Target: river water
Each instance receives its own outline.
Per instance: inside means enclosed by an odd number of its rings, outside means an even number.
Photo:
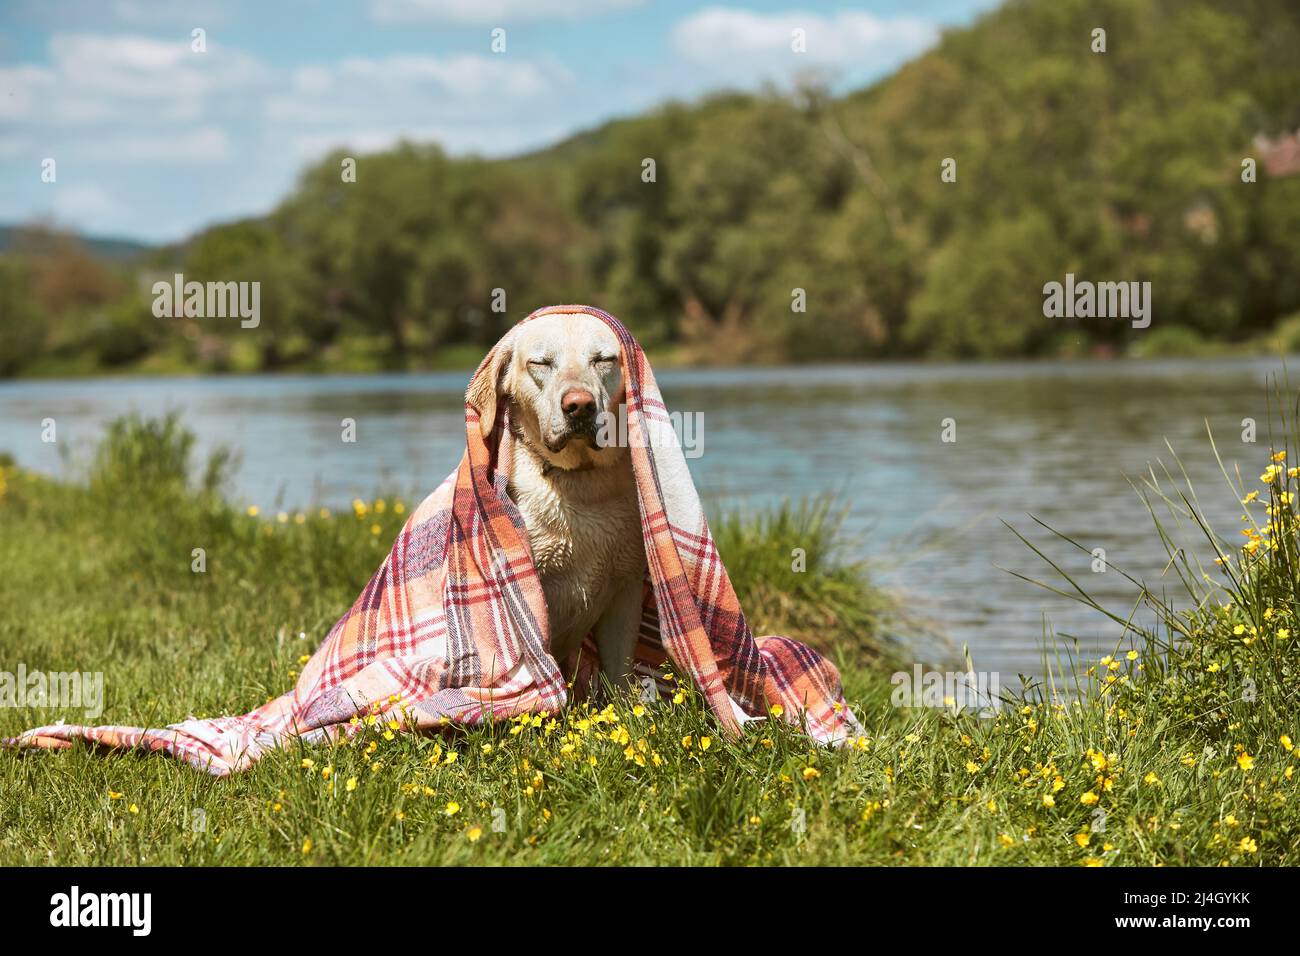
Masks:
[[[967,644],[978,669],[1041,675],[1044,617],[1090,654],[1113,643],[1119,630],[1100,616],[1019,580],[1004,568],[1050,578],[1052,572],[1002,525],[1002,519],[1050,544],[1030,513],[1091,548],[1104,548],[1112,569],[1096,574],[1091,556],[1057,542],[1049,553],[1105,604],[1126,613],[1135,593],[1115,566],[1159,587],[1166,558],[1133,485],[1158,460],[1173,463],[1166,441],[1176,450],[1216,531],[1235,536],[1240,510],[1209,445],[1207,422],[1228,470],[1239,467],[1251,487],[1268,459],[1270,383],[1283,374],[1281,359],[1220,359],[1061,363],[909,364],[662,371],[658,377],[670,410],[701,413],[700,456],[689,463],[706,503],[758,508],[829,493],[846,512],[843,528],[849,552],[871,560],[876,578],[905,596],[912,614],[942,631],[953,649]],[[381,492],[421,497],[455,466],[463,448],[462,396],[468,372],[405,375],[229,377],[20,382],[0,384],[0,446],[24,465],[55,474],[77,469],[108,419],[133,409],[150,415],[178,409],[204,449],[229,444],[243,456],[231,493],[239,500],[271,511],[318,504],[336,505]],[[57,421],[58,444],[41,443],[41,421]],[[342,419],[357,422],[357,443],[340,441]],[[1258,422],[1258,442],[1242,442],[1242,420]],[[916,640],[924,627],[906,623],[899,636]]]

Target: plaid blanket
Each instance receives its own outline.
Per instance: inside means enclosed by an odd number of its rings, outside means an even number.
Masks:
[[[110,747],[160,750],[220,777],[247,768],[266,751],[294,740],[321,742],[351,735],[364,715],[383,712],[409,730],[431,730],[504,719],[526,712],[557,711],[573,695],[589,692],[599,671],[595,643],[590,640],[563,666],[550,655],[547,608],[522,517],[506,492],[512,455],[507,403],[498,403],[499,425],[484,439],[478,410],[466,402],[466,451],[459,465],[411,515],[386,558],[348,612],[332,627],[290,691],[245,715],[183,721],[158,729],[57,724],[28,731],[9,744],[56,749],[80,738]],[[522,321],[553,313],[588,313],[604,321],[620,338],[626,417],[648,565],[644,610],[634,669],[646,688],[664,692],[664,668],[691,679],[725,732],[735,735],[746,721],[778,713],[821,742],[840,745],[862,732],[844,700],[835,667],[805,645],[780,636],[753,637],[711,536],[675,431],[641,347],[619,321],[594,307],[567,305],[542,308]],[[489,374],[491,352],[474,375]]]

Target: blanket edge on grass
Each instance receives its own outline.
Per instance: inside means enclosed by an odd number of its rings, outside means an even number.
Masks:
[[[316,743],[350,737],[368,717],[383,715],[404,730],[433,730],[561,709],[570,699],[568,673],[579,695],[596,677],[592,642],[563,667],[551,657],[545,599],[532,560],[525,523],[506,491],[511,448],[507,403],[498,403],[496,428],[483,437],[479,409],[466,400],[466,450],[459,465],[412,513],[387,556],[347,613],[331,628],[291,690],[247,714],[199,720],[193,718],[158,729],[61,724],[39,727],[4,742],[12,747],[50,749],[69,747],[78,739],[109,747],[161,751],[219,777],[247,769],[268,750],[296,741]],[[617,318],[588,305],[558,305],[536,310],[519,324],[546,315],[583,313],[602,320],[620,339],[628,434],[648,564],[645,607],[634,663],[638,677],[662,690],[665,665],[690,679],[727,735],[736,736],[747,721],[777,715],[826,745],[845,745],[863,732],[846,703],[837,668],[814,650],[787,637],[753,636],[716,548],[667,409],[641,347]],[[487,355],[470,382],[490,372],[498,344]]]

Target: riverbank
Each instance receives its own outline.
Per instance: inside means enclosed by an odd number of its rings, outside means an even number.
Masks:
[[[387,734],[378,724],[350,746],[276,752],[241,777],[215,781],[164,758],[70,752],[0,755],[0,864],[565,863],[1078,864],[1294,864],[1300,857],[1293,690],[1300,665],[1296,587],[1295,478],[1282,462],[1258,488],[1275,503],[1278,547],[1255,544],[1231,562],[1231,588],[1192,614],[1165,617],[1180,640],[1148,634],[1078,674],[1071,702],[1038,692],[1006,701],[988,718],[943,707],[909,707],[889,679],[898,662],[881,641],[891,608],[858,569],[836,559],[832,523],[823,508],[794,509],[759,520],[737,516],[715,522],[719,547],[756,631],[791,633],[833,653],[867,734],[844,751],[825,751],[774,723],[726,743],[690,693],[644,708],[631,703],[468,732],[447,740]],[[246,710],[290,686],[303,659],[351,600],[385,553],[410,504],[389,497],[356,502],[351,510],[251,514],[222,500],[223,459],[186,481],[193,442],[177,425],[114,425],[81,482],[57,482],[5,464],[0,489],[0,658],[4,670],[101,672],[105,676],[102,721],[146,724]],[[78,712],[10,706],[0,711],[0,736],[57,718],[82,721]],[[788,560],[797,540],[809,562],[796,584]]]
[[[1168,561],[1126,476],[1140,475],[1168,443],[1180,452],[1215,525],[1235,531],[1239,510],[1235,495],[1225,487],[1207,443],[1206,423],[1220,436],[1228,468],[1254,469],[1258,447],[1232,440],[1248,417],[1259,423],[1259,442],[1267,441],[1267,382],[1285,377],[1288,362],[1253,359],[1179,359],[1144,361],[786,367],[768,369],[660,370],[656,376],[672,411],[701,413],[700,456],[689,463],[702,499],[754,513],[831,494],[846,514],[840,531],[848,557],[870,561],[876,580],[909,594],[908,602],[960,647],[967,644],[979,669],[1042,676],[1043,612],[1057,630],[1080,637],[1082,654],[1097,657],[1113,644],[1113,630],[1094,614],[1044,597],[997,567],[1027,570],[1033,558],[997,520],[1022,523],[1026,511],[1087,540],[1138,575],[1154,580]],[[372,499],[380,489],[418,500],[454,467],[464,449],[464,372],[354,376],[225,376],[10,383],[0,386],[0,446],[27,469],[75,480],[110,420],[132,412],[156,417],[178,409],[203,450],[231,444],[242,461],[225,497],[240,509],[253,504],[273,515],[280,510],[347,509],[356,497]],[[1129,587],[1116,573],[1095,574],[1083,558],[1074,565],[1108,606],[1129,601]],[[342,441],[344,419],[356,421],[357,442]],[[946,418],[956,419],[956,442],[941,441]],[[47,441],[46,419],[57,422],[57,442]]]
[[[395,358],[381,339],[361,336],[316,353],[287,358],[274,368],[266,368],[257,349],[233,347],[221,362],[202,362],[188,346],[161,350],[121,364],[105,366],[89,353],[55,352],[45,355],[10,376],[0,376],[0,383],[70,379],[115,379],[217,376],[350,375],[401,373],[473,372],[486,350],[479,344],[459,343]],[[1168,358],[1246,358],[1283,357],[1300,352],[1300,314],[1283,319],[1269,333],[1241,341],[1214,340],[1179,325],[1153,329],[1124,352],[1063,338],[1053,354],[966,359],[962,363],[976,367],[1010,361],[1038,364],[1066,361],[1135,361]],[[789,364],[788,357],[773,355],[764,360],[747,353],[735,353],[712,346],[681,345],[656,348],[648,354],[655,369],[765,369]],[[952,356],[938,355],[901,355],[848,364],[864,366],[946,365],[955,362]],[[810,366],[839,363],[823,358],[795,363]]]

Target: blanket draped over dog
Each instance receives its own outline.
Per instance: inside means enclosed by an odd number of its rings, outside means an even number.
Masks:
[[[348,612],[331,629],[289,692],[242,716],[187,720],[158,729],[58,724],[29,731],[9,743],[44,748],[68,747],[77,738],[113,747],[164,751],[220,777],[247,768],[266,751],[297,739],[314,743],[350,735],[358,725],[352,718],[381,712],[410,730],[443,728],[563,708],[570,693],[589,691],[598,671],[592,639],[563,667],[550,655],[547,608],[522,517],[507,493],[512,445],[507,403],[497,403],[497,427],[484,439],[478,409],[466,402],[467,449],[457,469],[413,512],[386,558]],[[809,647],[781,636],[753,637],[710,534],[675,431],[641,348],[619,321],[594,307],[570,305],[546,307],[529,316],[584,313],[597,317],[619,336],[626,397],[627,440],[635,476],[648,569],[635,669],[644,686],[663,691],[665,667],[694,684],[725,731],[734,735],[745,721],[778,713],[823,743],[840,745],[862,731],[844,701],[837,669]],[[474,375],[491,375],[491,352]]]

